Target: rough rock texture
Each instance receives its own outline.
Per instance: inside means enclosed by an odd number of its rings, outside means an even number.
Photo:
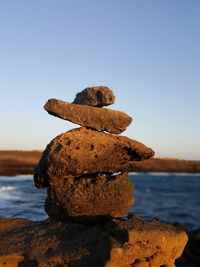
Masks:
[[[134,161],[146,159],[152,157],[154,154],[153,150],[147,147],[141,143],[123,136],[116,136],[84,128],[78,128],[62,134],[53,139],[46,148],[36,169],[34,176],[36,186],[40,188],[46,188],[56,183],[60,179],[72,177],[78,177],[85,174],[106,173],[112,173],[134,171]]]
[[[147,222],[138,217],[134,216],[126,221],[114,220],[106,225],[97,225],[93,227],[89,227],[82,225],[60,222],[50,222],[49,220],[41,222],[31,222],[26,219],[0,219],[0,238],[1,242],[0,251],[0,266],[8,266],[17,267],[21,266],[44,267],[62,267],[66,266],[75,267],[145,267],[159,267],[161,266],[174,267],[174,262],[181,254],[187,242],[187,236],[185,232],[174,227],[157,221]]]
[[[54,99],[49,99],[44,107],[46,111],[50,114],[65,120],[67,120],[79,125],[95,129],[101,131],[105,131],[109,132],[113,134],[119,134],[126,130],[127,126],[132,122],[132,118],[127,115],[126,113],[119,111],[103,108],[94,107],[82,105],[73,104],[65,102],[60,100]]]
[[[73,102],[75,104],[85,105],[101,107],[103,106],[107,106],[115,103],[115,97],[112,91],[108,87],[102,86],[98,86],[96,87],[88,87],[86,88],[82,91],[76,94],[76,96]]]
[[[103,175],[78,179],[70,178],[64,180],[59,180],[57,184],[52,188],[48,189],[48,196],[45,205],[45,210],[51,218],[58,220],[71,220],[78,223],[87,223],[91,224],[104,221],[113,217],[117,218],[125,216],[134,204],[133,192],[134,188],[133,183],[128,178],[128,173],[107,176]]]

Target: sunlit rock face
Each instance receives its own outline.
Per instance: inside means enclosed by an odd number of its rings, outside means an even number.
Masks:
[[[66,102],[61,100],[55,99],[49,99],[44,107],[49,114],[57,117],[74,123],[84,127],[88,127],[94,129],[98,131],[105,131],[114,134],[119,134],[126,130],[126,129],[132,121],[132,118],[125,113],[120,111],[105,108],[101,108],[83,105],[78,105]]]
[[[105,267],[146,266],[150,267],[165,266],[173,267],[176,258],[180,257],[187,242],[187,236],[185,232],[173,226],[162,223],[158,221],[146,222],[138,217],[134,216],[126,220],[113,219],[109,223],[98,225],[92,227],[68,222],[51,221],[49,220],[42,222],[32,222],[26,219],[0,219],[0,237],[1,241],[0,252],[0,266],[44,266],[53,267],[57,266],[90,267]]]
[[[89,175],[105,173],[113,173],[130,171],[134,171],[135,160],[136,161],[147,159],[153,156],[154,154],[153,150],[147,147],[141,143],[124,136],[118,136],[92,130],[85,128],[78,128],[62,134],[52,140],[45,150],[39,163],[35,173],[35,185],[40,188],[52,186],[58,182],[58,180],[73,177],[78,177],[84,175]]]

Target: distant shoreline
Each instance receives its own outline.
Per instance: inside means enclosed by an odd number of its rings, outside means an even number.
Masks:
[[[0,151],[0,175],[8,176],[12,176],[24,174],[33,174],[35,168],[42,155],[42,151],[39,150],[29,151],[3,150],[5,151]],[[169,158],[170,159],[162,158],[154,158],[148,160],[135,162],[135,168],[134,172],[153,172],[160,173],[158,172],[175,173],[200,173],[200,161],[184,160],[175,159]]]

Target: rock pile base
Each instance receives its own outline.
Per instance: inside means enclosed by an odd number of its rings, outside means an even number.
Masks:
[[[55,266],[60,267],[68,266],[73,267],[156,267],[164,266],[169,267],[175,267],[174,263],[176,258],[180,257],[187,241],[187,236],[185,232],[173,226],[162,223],[156,220],[147,222],[138,217],[134,216],[126,220],[115,219],[104,225],[96,225],[92,227],[88,227],[84,225],[57,221],[31,222],[26,219],[0,219],[0,238],[1,242],[0,253],[0,266],[13,267],[23,266],[40,267],[51,267]]]

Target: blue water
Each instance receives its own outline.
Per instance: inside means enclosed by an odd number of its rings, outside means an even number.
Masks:
[[[134,192],[136,203],[132,210],[132,212],[146,219],[160,218],[162,220],[169,223],[180,222],[190,229],[195,229],[200,228],[200,174],[195,175],[187,174],[157,174],[151,173],[147,174],[141,173],[129,174],[131,180],[135,185],[135,192]],[[46,196],[46,190],[39,189],[35,188],[32,176],[5,177],[1,176],[0,179],[0,217],[15,218],[24,217],[35,221],[46,219],[47,217],[43,207]]]
[[[200,174],[196,175],[176,174],[143,174],[141,173],[136,175],[130,175],[131,179],[135,185],[135,192],[136,204],[133,208],[132,211],[145,219],[151,219],[155,217],[159,218],[164,221],[171,223],[178,222],[184,224],[189,229],[195,229],[200,228]]]
[[[6,177],[0,176],[0,217],[15,218],[28,218],[35,221],[38,220],[42,220],[47,218],[46,214],[43,207],[46,196],[46,190],[42,190],[38,189],[34,186],[33,176],[28,176]]]

